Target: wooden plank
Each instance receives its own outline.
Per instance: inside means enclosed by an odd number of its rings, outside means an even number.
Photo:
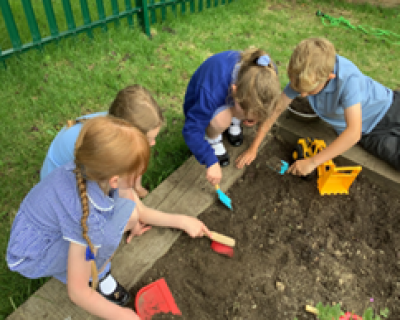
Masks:
[[[200,165],[192,156],[153,191],[143,201],[147,206],[168,212],[185,214],[193,216],[197,216],[218,199],[215,189],[208,182],[205,177],[205,167]],[[112,273],[121,284],[127,288],[131,288],[154,263],[165,254],[182,233],[181,231],[164,228],[154,228],[144,235],[133,239],[130,244],[121,243],[112,261]],[[55,279],[51,279],[6,319],[13,320],[59,319],[64,320],[93,320],[97,319],[73,304],[67,295],[66,286]],[[231,165],[223,169],[223,179],[220,185],[221,189],[225,192],[243,173],[245,169],[239,170],[234,167],[234,159],[247,148],[252,139],[251,134],[252,130],[245,130],[245,144],[237,148],[229,147],[227,141],[225,144],[231,156]],[[272,137],[268,136],[260,148]],[[224,207],[221,203],[221,210],[230,210]],[[235,204],[232,198],[233,210]]]
[[[384,187],[397,192],[400,191],[400,173],[383,161],[377,158],[366,151],[361,146],[356,145],[337,158],[335,162],[340,165],[361,165],[363,169],[360,174],[367,176],[372,181]],[[299,138],[310,137],[318,139],[323,139],[328,144],[332,142],[337,136],[332,127],[331,127],[321,120],[317,120],[314,122],[302,122],[294,118],[291,115],[289,111],[285,111],[278,120],[276,124],[276,134],[280,137],[294,146]]]
[[[44,285],[12,314],[6,319],[13,320],[24,320],[45,319],[75,320],[82,319],[89,320],[99,319],[89,314],[82,309],[73,304],[69,299],[65,285],[56,279],[51,279]]]

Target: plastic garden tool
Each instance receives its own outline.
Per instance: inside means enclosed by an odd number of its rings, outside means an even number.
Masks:
[[[286,161],[282,160],[275,156],[273,156],[267,160],[267,166],[281,175],[282,175],[289,169],[289,165]]]
[[[335,163],[331,160],[328,160],[317,167],[318,179],[317,183],[319,191],[321,195],[330,194],[349,194],[349,189],[353,182],[362,170],[362,166],[340,167],[336,167]],[[293,161],[309,158],[315,155],[327,147],[324,140],[320,140],[309,138],[302,138],[297,141],[296,149],[292,155]]]
[[[215,185],[216,191],[221,202],[230,209],[233,210],[231,203],[231,199],[224,193],[221,191],[219,185],[217,185],[219,184]]]
[[[162,278],[140,289],[136,296],[135,305],[136,311],[141,320],[150,320],[155,314],[160,313],[171,313],[175,315],[182,315],[181,311],[179,310],[168,286],[164,278]]]
[[[225,255],[232,258],[234,254],[234,252],[233,248],[235,245],[235,239],[226,236],[213,231],[211,231],[212,236],[211,239],[212,241],[211,246],[212,250],[220,254]]]

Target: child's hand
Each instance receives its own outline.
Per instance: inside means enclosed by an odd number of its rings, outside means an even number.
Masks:
[[[211,238],[212,237],[211,233],[208,228],[204,225],[205,224],[196,218],[189,216],[184,215],[180,218],[182,218],[182,230],[184,230],[189,236],[193,238],[198,237],[202,237],[205,235]]]
[[[217,162],[211,166],[207,169],[206,177],[209,182],[214,186],[214,185],[219,184],[222,178],[222,171],[220,166],[218,162]]]
[[[253,150],[252,148],[249,148],[239,156],[236,160],[236,167],[240,169],[244,167],[246,165],[250,165],[257,155],[257,150]]]
[[[152,228],[152,226],[149,226],[139,221],[135,224],[135,225],[130,231],[130,233],[127,238],[126,241],[126,243],[130,243],[130,242],[134,236],[139,236],[143,234]]]
[[[295,161],[289,168],[287,172],[298,176],[306,176],[312,172],[316,167],[313,158],[307,158],[309,159],[304,159]]]

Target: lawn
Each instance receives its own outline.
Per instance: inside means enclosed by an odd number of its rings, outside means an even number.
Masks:
[[[48,45],[43,52],[32,50],[7,61],[7,69],[0,69],[0,100],[2,104],[0,111],[0,137],[2,155],[0,159],[0,182],[2,186],[0,193],[0,226],[3,231],[0,237],[0,247],[4,258],[10,229],[19,204],[30,189],[39,179],[39,172],[49,144],[59,129],[70,119],[85,113],[107,110],[117,91],[130,84],[138,83],[148,88],[162,107],[168,123],[161,134],[153,151],[154,155],[148,172],[144,177],[144,183],[152,189],[178,167],[190,155],[181,135],[183,116],[181,107],[187,83],[198,65],[211,54],[230,49],[243,49],[249,46],[258,46],[267,50],[276,61],[279,69],[282,88],[287,82],[286,68],[293,48],[302,39],[313,36],[323,36],[331,40],[340,54],[355,62],[364,73],[393,89],[400,87],[400,71],[397,64],[400,51],[400,46],[385,41],[347,28],[325,26],[315,14],[318,9],[338,19],[341,15],[354,25],[367,24],[372,27],[393,31],[400,30],[399,9],[382,9],[365,5],[348,4],[340,2],[306,0],[289,3],[285,1],[237,0],[231,4],[205,10],[201,13],[181,15],[174,19],[170,16],[165,23],[152,25],[153,38],[149,38],[137,28],[130,30],[124,21],[119,28],[110,27],[107,33],[96,31],[94,41],[83,35],[62,41],[57,45]],[[0,319],[5,317],[17,307],[42,284],[45,280],[29,280],[9,271],[4,259],[0,263]],[[8,47],[4,26],[4,21],[0,20],[0,45],[3,50]],[[25,31],[23,39],[29,40]]]

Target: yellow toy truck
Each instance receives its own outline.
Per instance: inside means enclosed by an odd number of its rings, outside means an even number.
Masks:
[[[362,170],[362,166],[342,167],[338,168],[331,159],[317,167],[318,178],[317,183],[319,191],[321,195],[330,194],[348,194],[350,187],[355,179]],[[294,161],[311,157],[327,147],[324,140],[320,140],[308,138],[302,138],[298,140],[295,150],[293,152],[292,157]]]

